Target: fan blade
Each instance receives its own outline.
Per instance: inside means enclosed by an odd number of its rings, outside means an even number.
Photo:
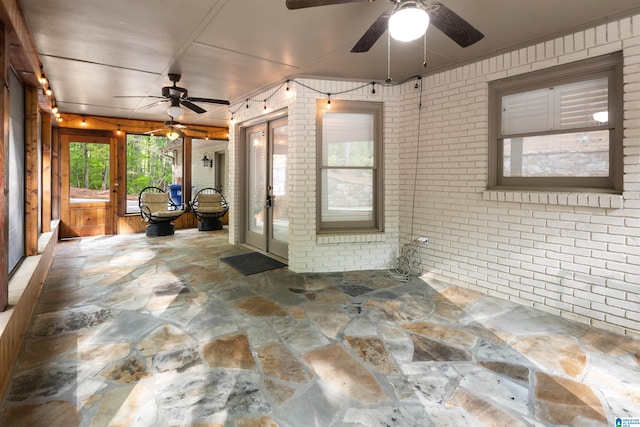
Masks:
[[[157,129],[145,132],[143,133],[146,134],[154,134],[159,132],[163,132],[167,130],[166,128],[160,128],[162,129]]]
[[[374,1],[376,0],[286,0],[286,7],[290,10],[320,6],[351,3],[368,1],[367,2]]]
[[[382,13],[369,28],[352,49],[351,52],[356,53],[368,52],[371,48],[388,28],[388,22],[390,17],[393,13],[393,10],[389,10]]]
[[[226,105],[230,105],[230,102],[227,100],[218,99],[204,98],[189,97],[187,100],[193,102],[201,102],[217,104]]]
[[[168,120],[170,121],[165,121],[164,124],[165,128],[170,129],[170,128],[185,129],[187,128],[187,126],[183,124],[176,122],[172,121],[174,120]]]
[[[140,108],[144,110],[153,108],[154,107],[167,101],[166,99],[162,99],[149,104],[148,104]]]
[[[430,23],[462,47],[467,47],[481,40],[484,36],[482,33],[457,14],[447,7],[440,3],[437,2],[427,5],[427,9],[430,19]]]
[[[205,113],[207,111],[206,110],[193,103],[188,100],[181,100],[181,104],[195,112],[199,114]]]
[[[163,99],[165,98],[160,96],[144,95],[137,95],[139,96],[133,95],[134,96],[128,95],[121,96],[115,95],[117,96],[113,96],[113,98],[154,98]]]

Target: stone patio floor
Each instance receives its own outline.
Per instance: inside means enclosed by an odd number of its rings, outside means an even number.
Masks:
[[[248,251],[228,244],[227,231],[203,232],[178,230],[174,236],[148,238],[142,234],[89,238],[60,242],[10,383],[0,407],[0,426],[233,426],[238,427],[475,426],[614,426],[616,417],[640,417],[640,342],[466,289],[420,278],[398,283],[384,271],[370,271],[300,275],[283,268],[245,277],[218,259]]]

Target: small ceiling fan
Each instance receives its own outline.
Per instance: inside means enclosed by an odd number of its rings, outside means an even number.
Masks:
[[[422,0],[391,0],[394,4],[393,8],[382,13],[370,27],[350,51],[355,53],[368,52],[387,29],[393,38],[402,41],[412,41],[424,35],[430,22],[432,24],[460,46],[467,47],[481,40],[485,36],[469,23],[450,9],[441,3]],[[286,0],[286,5],[289,10],[328,5],[342,4],[367,1],[371,2],[376,0]]]
[[[175,122],[174,123],[173,119],[164,122],[164,127],[162,128],[149,131],[144,133],[151,136],[161,133],[163,133],[169,140],[173,141],[179,138],[182,138],[186,136],[191,136],[185,132],[193,132],[197,133],[208,134],[207,130],[203,130],[194,128],[189,128],[188,126]]]
[[[146,97],[155,98],[161,99],[142,107],[142,109],[149,109],[166,102],[170,104],[166,112],[172,119],[180,117],[184,112],[183,106],[199,114],[205,113],[207,111],[195,103],[207,103],[225,105],[230,105],[229,101],[225,100],[208,98],[189,97],[187,89],[177,86],[181,78],[181,74],[168,74],[169,80],[173,83],[172,86],[166,86],[162,88],[162,96],[115,96],[115,98]]]

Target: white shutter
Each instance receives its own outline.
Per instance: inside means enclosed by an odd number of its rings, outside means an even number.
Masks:
[[[592,117],[594,113],[608,111],[608,77],[599,78],[504,96],[502,100],[502,136],[558,130],[585,128],[597,126],[601,124]]]

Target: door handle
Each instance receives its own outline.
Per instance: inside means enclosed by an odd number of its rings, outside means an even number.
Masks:
[[[271,208],[272,206],[272,196],[268,195],[266,196],[266,200],[265,207],[267,208]]]

